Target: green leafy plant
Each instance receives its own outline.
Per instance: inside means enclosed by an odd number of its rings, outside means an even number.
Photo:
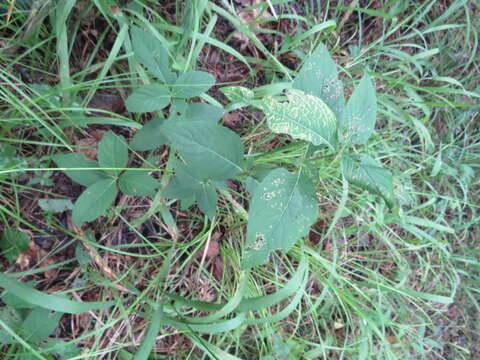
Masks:
[[[357,153],[357,147],[366,143],[374,131],[376,119],[376,99],[374,85],[368,74],[364,76],[350,98],[345,103],[343,85],[339,79],[336,67],[325,46],[321,45],[305,62],[290,88],[283,93],[257,98],[255,91],[240,87],[227,87],[222,90],[234,107],[256,107],[264,112],[267,125],[273,133],[284,134],[306,145],[304,154],[295,168],[282,168],[273,163],[263,168],[255,161],[263,154],[255,154],[246,160],[243,143],[239,135],[218,123],[225,111],[215,105],[188,101],[202,95],[215,83],[211,74],[199,71],[188,71],[180,74],[170,71],[167,51],[156,37],[138,28],[132,28],[132,41],[136,60],[159,81],[139,86],[128,97],[126,105],[130,112],[156,112],[156,116],[137,132],[130,143],[131,149],[139,151],[154,150],[163,144],[171,147],[169,166],[176,174],[162,190],[162,197],[179,200],[184,208],[196,203],[210,219],[217,215],[217,191],[228,191],[225,181],[230,179],[245,182],[250,194],[245,258],[242,266],[246,269],[265,263],[271,251],[278,249],[287,251],[300,239],[305,236],[316,221],[319,213],[316,191],[316,175],[319,171],[316,160],[316,152],[341,158],[340,173],[348,182],[382,197],[390,207],[394,206],[392,175],[376,160],[367,154]],[[77,154],[56,155],[53,160],[75,181],[88,187],[75,203],[72,220],[78,224],[95,219],[106,211],[117,195],[117,181],[121,191],[128,195],[152,195],[159,184],[144,171],[122,171],[128,163],[128,149],[123,137],[108,132],[99,144],[98,163]],[[74,172],[73,168],[90,168]]]

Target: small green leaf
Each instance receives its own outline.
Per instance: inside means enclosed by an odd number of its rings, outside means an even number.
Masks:
[[[106,178],[106,174],[102,171],[98,170],[75,170],[84,168],[88,169],[100,167],[96,161],[86,159],[84,154],[80,153],[69,153],[67,154],[58,154],[53,156],[53,160],[59,168],[72,169],[70,170],[65,170],[65,174],[74,181],[80,184],[85,186],[89,186],[98,181]]]
[[[390,207],[393,207],[394,203],[394,198],[392,178],[391,172],[384,168],[381,163],[365,154],[347,156],[342,159],[342,168],[345,179],[349,182],[371,192],[371,193],[382,196]]]
[[[19,313],[14,309],[8,306],[0,307],[0,318],[12,331],[16,332],[20,327],[22,323],[22,319]],[[10,335],[4,328],[0,326],[0,344],[3,345],[9,344],[13,344],[18,341]]]
[[[210,219],[215,216],[217,208],[217,196],[215,187],[211,182],[201,181],[196,177],[195,173],[181,163],[180,161],[176,160],[173,165],[177,174],[170,182],[161,194],[166,198],[182,200],[182,205],[186,204],[191,205],[191,201],[196,201],[199,207]]]
[[[52,339],[45,344],[42,348],[48,353],[57,355],[61,360],[65,360],[80,356],[81,351],[78,347],[71,343],[66,342],[58,339]]]
[[[128,170],[120,176],[119,183],[119,187],[122,192],[127,195],[136,196],[149,196],[153,197],[155,195],[155,191],[160,185],[159,181],[149,175],[147,171]]]
[[[92,221],[103,215],[113,202],[117,194],[117,190],[115,182],[113,179],[104,179],[92,185],[85,190],[76,201],[72,214],[73,221],[76,225],[80,225],[85,222]]]
[[[254,97],[254,92],[251,90],[247,88],[239,86],[235,86],[231,87],[224,87],[219,90],[227,97],[230,102],[235,103],[241,103],[248,104]]]
[[[280,103],[272,98],[268,98],[264,100],[262,108],[265,114],[269,128],[276,133],[286,133],[294,138],[308,141],[315,145],[326,144],[332,149],[336,146],[337,122],[335,116],[330,109],[320,98],[306,94],[298,90],[291,90],[288,94],[288,102],[284,103]]]
[[[170,104],[170,91],[167,86],[159,84],[147,84],[149,85],[144,85],[132,91],[125,103],[126,107],[129,112],[140,113],[151,112],[161,110]]]
[[[215,83],[215,78],[210,73],[199,71],[192,71],[190,72],[186,72],[180,75],[172,87],[172,91],[171,93],[172,97],[180,98],[184,98],[186,99],[198,96],[205,92],[212,87]]]
[[[25,340],[30,343],[37,343],[45,339],[51,335],[54,331],[58,325],[60,319],[63,314],[59,312],[53,312],[49,310],[38,307],[33,309],[27,316],[24,321],[19,330],[20,334],[23,338]]]
[[[169,60],[169,56],[168,52],[163,45],[161,41],[152,34],[134,26],[131,31],[133,48],[136,58],[151,72],[160,80],[165,83],[173,82],[175,78],[175,74],[170,71]]]
[[[221,181],[231,178],[242,171],[243,161],[243,145],[239,136],[231,130],[219,125],[202,121],[177,122],[169,121],[162,126],[162,132],[169,140],[174,148],[178,151],[189,168],[191,172],[195,174],[197,178],[202,180],[209,179]]]
[[[337,67],[330,55],[325,45],[320,44],[314,52],[307,58],[295,79],[293,83],[293,88],[300,90],[308,94],[316,96],[325,102],[335,115],[337,119],[341,119],[345,105],[344,92],[342,83],[338,78]]]
[[[49,198],[45,199],[39,199],[38,202],[40,208],[45,211],[55,213],[61,213],[73,209],[73,204],[71,200],[69,199],[58,199]]]
[[[134,136],[132,140],[131,145],[133,149],[139,151],[152,150],[166,143],[167,139],[162,135],[160,130],[161,126],[165,121],[164,119],[154,118],[143,126]]]
[[[340,124],[344,129],[344,133],[343,135],[347,143],[354,144],[364,144],[370,137],[374,130],[376,120],[377,106],[375,90],[373,83],[369,76],[365,73],[358,86],[354,91],[349,100],[344,111],[344,115],[341,119]]]
[[[16,259],[29,248],[29,244],[30,240],[29,236],[24,232],[10,229],[5,231],[2,236],[0,240],[0,250],[8,261],[11,264],[15,263]]]
[[[98,159],[100,167],[109,168],[124,168],[128,161],[128,149],[125,140],[123,136],[117,135],[111,131],[104,134],[99,144],[98,153]],[[123,170],[107,170],[108,172],[117,175]]]
[[[281,249],[286,252],[294,245],[297,240],[308,234],[311,226],[315,223],[318,216],[318,207],[315,195],[315,189],[310,179],[301,173],[290,173],[284,169],[279,168],[270,172],[255,189],[252,195],[249,212],[249,220],[247,228],[247,253],[242,265],[243,268],[250,268],[267,262],[270,251]]]

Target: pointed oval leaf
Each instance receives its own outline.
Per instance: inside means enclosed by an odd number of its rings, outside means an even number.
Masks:
[[[0,318],[12,331],[16,332],[22,323],[22,319],[19,313],[14,309],[8,306],[2,306],[0,309]],[[0,326],[0,345],[14,344],[18,341],[8,333],[4,328]]]
[[[311,226],[315,223],[318,216],[318,209],[314,186],[308,177],[300,173],[291,173],[282,168],[271,171],[255,189],[252,195],[249,212],[249,220],[247,228],[247,252],[242,267],[248,268],[266,263],[271,250],[281,249],[286,252],[294,245],[297,240],[308,234]]]
[[[232,131],[222,126],[212,123],[201,121],[178,122],[172,121],[168,121],[162,127],[162,132],[168,138],[172,145],[180,154],[186,163],[191,172],[200,180],[210,179],[219,181],[231,178],[242,171],[243,161],[243,145],[239,136]]]
[[[337,121],[334,114],[326,104],[319,98],[312,95],[309,95],[297,90],[291,90],[288,94],[288,102],[284,103],[280,103],[272,98],[268,98],[264,100],[262,108],[265,114],[269,128],[276,133],[286,133],[294,138],[308,141],[315,145],[325,144],[334,149],[336,144],[337,128]]]
[[[53,156],[53,160],[59,168],[72,169],[70,170],[64,170],[65,174],[74,181],[84,186],[89,186],[98,181],[106,178],[106,174],[102,171],[98,170],[78,170],[83,168],[86,169],[98,168],[99,166],[96,161],[86,159],[85,155],[81,153],[70,153],[66,154],[58,154]]]
[[[149,150],[153,150],[158,147],[165,144],[167,140],[161,133],[160,129],[165,120],[158,118],[154,118],[143,126],[134,136],[131,142],[131,147],[135,150],[142,151]]]
[[[156,189],[160,186],[159,181],[148,174],[148,171],[138,171],[134,170],[128,171],[128,169],[125,173],[120,176],[119,183],[119,187],[122,192],[127,195],[134,196],[149,196],[154,197]]]
[[[209,73],[201,71],[192,71],[190,72],[186,72],[180,75],[171,88],[171,96],[178,98],[184,98],[186,99],[198,96],[205,92],[212,87],[215,83],[215,78]]]
[[[23,338],[25,340],[30,343],[37,343],[44,340],[52,334],[57,327],[60,319],[63,314],[60,312],[53,312],[49,310],[37,307],[39,308],[35,308],[28,314],[19,330],[20,334]]]
[[[366,142],[374,131],[377,111],[377,104],[374,85],[370,77],[366,73],[354,91],[347,103],[340,125],[344,128],[343,135],[347,143],[354,144],[362,144]]]
[[[384,198],[387,203],[390,207],[393,207],[394,201],[392,174],[388,170],[383,167],[381,163],[365,154],[347,156],[342,159],[342,168],[345,179],[349,182]]]
[[[230,102],[235,103],[243,103],[248,104],[254,97],[254,92],[251,90],[247,88],[240,86],[235,86],[231,87],[224,87],[219,90],[227,97]]]
[[[80,225],[85,222],[92,221],[103,215],[112,204],[117,194],[116,182],[112,179],[104,179],[88,187],[80,196],[75,203],[75,204],[72,214],[72,219],[75,225]]]
[[[159,84],[147,84],[149,85],[144,85],[134,90],[127,99],[125,104],[127,109],[129,112],[140,113],[157,111],[162,109],[169,105],[170,101],[170,91],[167,86]]]
[[[175,78],[175,74],[170,71],[169,60],[169,56],[168,52],[159,39],[158,39],[152,34],[134,26],[131,31],[133,48],[136,58],[153,74],[161,81],[165,83],[173,82]]]
[[[210,104],[204,103],[189,103],[186,108],[183,114],[181,114],[178,118],[179,121],[204,121],[208,122],[217,123],[221,119],[225,112],[222,108]]]
[[[116,134],[111,131],[104,134],[99,144],[98,153],[99,166],[106,168],[124,168],[128,161],[128,149],[124,137]],[[117,175],[123,170],[108,170],[108,174],[109,173]]]
[[[315,96],[324,101],[333,112],[337,119],[341,119],[345,104],[343,85],[338,78],[337,67],[330,55],[325,45],[320,44],[314,52],[307,58],[295,79],[293,83],[293,88]]]

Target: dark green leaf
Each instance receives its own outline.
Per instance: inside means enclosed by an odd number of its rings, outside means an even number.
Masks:
[[[123,136],[117,135],[111,131],[104,134],[99,144],[98,153],[98,159],[100,167],[109,168],[124,168],[128,161],[128,149],[125,140]],[[108,172],[117,175],[122,171],[120,170],[108,170]]]
[[[119,180],[119,187],[122,192],[127,195],[136,196],[149,196],[153,197],[155,195],[155,191],[160,185],[159,181],[149,175],[147,171],[128,170],[123,174],[122,174]]]
[[[10,229],[5,231],[2,236],[0,240],[0,250],[11,265],[15,262],[19,255],[25,252],[29,247],[30,237],[24,232]]]
[[[170,71],[169,60],[169,54],[159,39],[158,39],[152,34],[134,26],[131,31],[133,48],[136,58],[152,72],[157,78],[165,83],[173,82],[175,78],[175,74]]]
[[[352,144],[364,144],[369,138],[374,130],[376,120],[377,106],[374,84],[366,73],[348,101],[345,111],[340,123],[344,130],[343,136],[344,136],[346,142]]]
[[[183,111],[173,115],[170,120],[175,121],[204,121],[208,122],[217,123],[221,119],[224,114],[224,110],[219,107],[205,103],[190,103],[186,105]]]
[[[18,328],[22,325],[22,319],[19,313],[14,309],[8,306],[0,307],[0,318],[12,331],[17,332]],[[14,344],[18,341],[10,335],[4,328],[0,326],[0,345],[10,344]]]
[[[315,145],[319,145],[324,144],[333,149],[336,144],[337,130],[337,121],[334,115],[330,109],[320,98],[306,94],[298,90],[292,90],[287,94],[289,102],[280,103],[272,98],[266,98],[263,103],[262,109],[265,114],[269,128],[276,133],[284,133],[289,135],[296,139],[300,139],[308,141]]]
[[[315,223],[318,216],[318,209],[314,187],[309,178],[300,173],[291,173],[281,168],[271,171],[253,192],[249,212],[249,220],[247,230],[247,252],[242,267],[248,268],[266,263],[271,250],[281,249],[286,252],[294,245],[297,240],[308,234],[310,227]]]
[[[394,199],[392,177],[391,173],[383,167],[381,163],[366,154],[347,156],[342,159],[342,168],[344,177],[349,182],[371,192],[371,193],[382,196],[391,208],[394,204]]]
[[[77,170],[75,169],[90,168],[99,168],[98,163],[95,161],[86,159],[84,154],[80,153],[70,153],[66,154],[58,154],[53,156],[53,160],[59,168],[72,169],[70,170],[65,170],[65,174],[69,177],[74,181],[80,184],[85,186],[89,186],[98,181],[106,178],[106,174],[102,171],[98,170]]]
[[[239,136],[232,131],[222,126],[202,121],[176,122],[166,122],[162,127],[162,132],[169,140],[185,161],[191,172],[195,174],[197,178],[202,180],[209,179],[221,181],[231,178],[242,171],[243,159],[243,145]]]
[[[192,71],[190,72],[186,72],[180,75],[172,87],[172,91],[171,93],[172,97],[180,98],[184,98],[186,99],[198,96],[205,92],[212,87],[215,83],[215,78],[209,73],[201,71]]]
[[[304,92],[315,96],[323,100],[336,116],[337,120],[341,120],[345,102],[342,82],[338,79],[338,75],[336,66],[324,44],[320,44],[316,50],[307,58],[295,79],[293,83],[293,88],[300,90]]]
[[[59,312],[56,312],[45,309],[38,307],[40,308],[35,308],[28,314],[23,323],[21,327],[19,332],[23,339],[30,343],[37,343],[45,339],[51,335],[54,331],[58,325],[60,319],[63,314]]]
[[[161,126],[165,121],[164,119],[154,118],[154,119],[145,124],[134,136],[131,143],[132,148],[139,151],[152,150],[166,143],[167,139],[162,135],[160,130]]]
[[[217,208],[217,196],[214,184],[204,181],[200,181],[192,171],[177,160],[174,164],[176,175],[170,182],[164,190],[162,195],[167,198],[182,200],[182,205],[185,205],[184,202],[190,205],[193,200],[197,202],[199,207],[209,218],[213,218],[215,216]]]
[[[50,212],[57,213],[61,213],[65,211],[73,209],[73,204],[71,200],[69,199],[59,199],[48,198],[44,199],[39,199],[38,202],[40,208],[45,211]]]
[[[149,85],[144,85],[136,89],[130,94],[125,103],[126,107],[129,112],[140,113],[151,112],[161,110],[170,104],[170,91],[167,86],[159,84],[147,84]]]
[[[117,194],[116,182],[112,179],[104,179],[92,185],[86,189],[76,201],[72,214],[72,220],[76,225],[80,225],[85,222],[92,221],[103,215],[112,204]]]

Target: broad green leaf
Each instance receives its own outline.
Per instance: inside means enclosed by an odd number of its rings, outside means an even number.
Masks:
[[[154,197],[156,189],[160,186],[160,182],[148,174],[148,171],[127,170],[125,173],[120,176],[119,183],[119,187],[122,192],[127,195],[136,196],[149,196]]]
[[[327,105],[319,98],[302,92],[298,90],[292,90],[287,93],[288,98],[288,102],[280,103],[272,98],[268,98],[264,100],[262,107],[266,117],[269,128],[274,132],[288,134],[294,138],[308,141],[315,145],[325,144],[334,149],[336,144],[337,128],[337,121],[335,116]]]
[[[112,204],[117,194],[117,190],[115,182],[113,179],[104,179],[88,187],[80,196],[75,203],[72,215],[73,222],[77,225],[80,225],[85,222],[92,221],[103,215]]]
[[[154,119],[145,124],[134,136],[131,143],[132,148],[139,151],[152,150],[166,143],[167,139],[162,135],[160,130],[161,126],[165,121],[164,119],[154,118]]]
[[[149,85],[144,85],[132,91],[125,103],[126,107],[129,112],[140,113],[151,112],[161,110],[170,104],[170,91],[167,86],[159,84],[147,84]]]
[[[54,331],[58,325],[60,319],[63,314],[59,312],[49,310],[38,307],[32,310],[26,317],[19,330],[20,334],[24,340],[30,343],[37,343],[49,337]]]
[[[358,86],[354,91],[347,103],[343,116],[340,120],[340,124],[343,129],[343,135],[347,143],[354,144],[364,144],[369,138],[374,130],[376,120],[377,106],[375,90],[373,83],[369,76],[365,74]]]
[[[235,103],[241,103],[248,104],[254,97],[254,92],[251,90],[247,88],[240,86],[235,86],[231,87],[224,87],[219,90],[227,97],[230,102]]]
[[[295,79],[293,83],[293,88],[315,96],[323,100],[335,115],[337,119],[341,119],[345,104],[344,94],[342,82],[338,78],[337,67],[330,55],[325,45],[320,44],[314,52],[307,58]]]
[[[128,149],[125,140],[122,135],[117,135],[111,131],[104,134],[99,144],[98,153],[98,161],[100,166],[106,168],[124,168],[128,161]],[[107,170],[108,172],[117,175],[123,170]]]
[[[89,186],[98,181],[106,178],[106,174],[102,171],[93,169],[100,167],[96,161],[86,159],[84,154],[80,153],[69,153],[67,154],[58,154],[53,156],[53,160],[59,168],[72,169],[70,170],[65,170],[65,174],[74,181],[85,186]],[[81,168],[90,169],[94,170],[76,170]]]
[[[15,230],[10,229],[5,231],[0,239],[0,250],[2,254],[8,261],[11,264],[15,263],[16,259],[29,248],[30,237],[26,233],[21,231]]]
[[[244,152],[243,145],[239,136],[231,130],[219,125],[202,121],[193,121],[185,122],[167,122],[162,127],[162,133],[168,138],[172,145],[180,154],[186,163],[192,173],[194,173],[198,179],[202,180],[209,179],[221,181],[231,178],[242,171],[243,159]]]
[[[186,72],[180,75],[171,88],[171,96],[177,98],[184,98],[186,99],[198,96],[205,92],[212,87],[215,83],[215,78],[209,73],[201,71],[192,71],[190,72]]]
[[[67,299],[58,295],[46,294],[30,287],[22,282],[12,279],[8,276],[6,274],[0,273],[0,287],[5,289],[21,299],[35,306],[64,313],[77,314],[94,310],[99,310],[107,308],[113,305],[113,302],[78,302]]]
[[[342,159],[342,168],[345,179],[349,182],[371,192],[371,193],[382,196],[391,208],[394,204],[394,199],[392,177],[391,173],[383,167],[381,163],[366,154],[347,156]]]
[[[242,267],[249,268],[266,263],[271,250],[281,249],[286,252],[294,245],[297,240],[308,234],[311,225],[315,223],[318,216],[318,209],[314,187],[310,179],[301,173],[292,173],[280,168],[269,173],[255,189],[252,195],[249,212],[249,220],[247,228],[247,252]]]
[[[43,210],[48,212],[59,213],[65,212],[65,211],[74,209],[73,208],[73,204],[71,200],[69,199],[61,199],[48,198],[44,199],[39,199],[38,201],[39,207]]]
[[[186,204],[190,205],[191,201],[196,201],[199,207],[210,219],[215,216],[217,208],[217,196],[215,186],[209,181],[200,181],[196,176],[194,172],[176,160],[173,165],[177,174],[170,182],[164,190],[162,194],[164,198],[177,199],[182,201],[182,206]]]
[[[147,32],[137,27],[132,27],[131,31],[133,48],[136,58],[151,72],[160,80],[165,83],[173,82],[175,78],[175,74],[170,71],[169,60],[169,55],[162,42],[149,32]]]
[[[12,331],[16,332],[22,323],[22,319],[19,313],[14,309],[8,306],[2,306],[0,309],[0,318]],[[17,342],[4,328],[0,326],[0,344],[2,345],[9,344],[13,344]]]
[[[204,121],[208,122],[217,123],[222,117],[225,113],[223,109],[217,106],[212,105],[205,103],[189,103],[182,112],[173,115],[170,120],[175,121]]]

